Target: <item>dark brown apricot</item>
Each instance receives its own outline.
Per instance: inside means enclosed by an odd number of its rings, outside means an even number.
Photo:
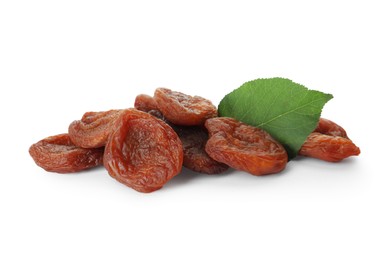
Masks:
[[[218,174],[226,171],[229,167],[225,164],[216,161],[209,156],[205,150],[205,146],[208,139],[208,135],[207,130],[202,127],[196,126],[172,126],[178,135],[183,145],[183,154],[184,152],[183,166],[193,171],[202,173],[211,174]]]

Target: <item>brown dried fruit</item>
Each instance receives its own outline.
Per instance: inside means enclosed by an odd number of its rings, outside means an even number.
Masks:
[[[218,162],[213,159],[206,153],[205,149],[205,145],[208,139],[208,133],[204,127],[196,126],[181,126],[173,124],[167,120],[166,120],[159,110],[150,110],[148,113],[170,125],[173,129],[178,135],[182,143],[183,147],[183,166],[193,171],[202,173],[211,174],[217,174],[226,171],[229,167],[222,163]]]
[[[179,138],[172,128],[162,121],[144,112],[134,109],[126,109],[118,118],[106,146],[104,157],[104,164],[110,175],[120,182],[140,192],[151,192],[160,189],[164,184],[181,171],[183,160],[183,150],[181,142]]]
[[[178,125],[201,125],[209,118],[216,117],[218,113],[216,107],[208,100],[198,96],[191,96],[164,88],[157,88],[154,94],[154,98],[157,104],[158,108],[167,119],[171,122]]]
[[[225,164],[218,162],[213,159],[206,153],[205,148],[206,143],[208,139],[208,134],[206,130],[202,127],[194,126],[171,126],[175,130],[183,144],[183,155],[184,153],[183,165],[187,168],[194,171],[209,174],[217,174],[226,171],[229,167]]]
[[[166,119],[163,115],[159,110],[152,110],[148,111],[149,114],[163,121],[171,126],[171,123],[168,121]]]
[[[272,138],[268,133],[261,129],[247,125],[232,118],[219,117],[206,120],[205,125],[209,132],[210,138],[206,145],[206,151],[213,159],[226,164],[235,169],[246,171],[254,175],[262,175],[280,172],[284,169],[287,163],[288,157],[286,152],[282,145]]]
[[[104,146],[112,129],[112,125],[119,115],[123,110],[108,110],[110,111],[98,112],[86,112],[83,116],[81,120],[77,120],[72,122],[69,127],[68,132],[71,139],[74,144],[80,147],[87,148],[95,148]]]
[[[140,94],[135,98],[134,107],[135,108],[142,111],[147,112],[151,111],[152,110],[158,110],[157,104],[153,97],[150,96],[145,94]]]
[[[351,156],[360,154],[360,150],[352,141],[347,138],[336,136],[327,135],[320,133],[315,132],[310,134],[301,148],[299,152],[300,155],[316,158],[327,161],[332,162],[337,162]]]
[[[317,128],[312,132],[316,132],[332,136],[338,136],[343,137],[348,139],[348,137],[346,132],[342,127],[330,120],[324,118],[320,118]]]
[[[29,152],[36,164],[47,171],[61,173],[69,173],[76,172],[97,166],[102,164],[103,158],[104,148],[89,149],[77,147],[71,141],[68,134],[61,134],[48,137],[34,144],[29,148]]]

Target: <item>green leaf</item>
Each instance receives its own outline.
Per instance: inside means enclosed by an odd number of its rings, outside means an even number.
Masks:
[[[231,117],[248,124],[254,126],[264,129],[269,133],[285,147],[290,159],[294,158],[309,134],[314,130],[318,123],[322,109],[326,102],[334,97],[330,94],[326,94],[319,91],[311,90],[288,79],[280,78],[270,78],[266,79],[258,79],[244,83],[242,86],[228,94],[223,98],[218,107],[219,116]]]

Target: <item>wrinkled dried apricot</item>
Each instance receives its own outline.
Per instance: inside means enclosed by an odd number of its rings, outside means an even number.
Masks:
[[[69,125],[68,132],[71,139],[74,144],[80,147],[87,148],[95,148],[104,146],[106,143],[114,122],[118,117],[122,110],[108,110],[110,111],[98,112],[86,112],[83,116],[81,120],[74,121]]]
[[[340,126],[332,121],[324,118],[320,118],[317,128],[313,131],[320,133],[332,136],[338,136],[346,138],[348,138],[346,131]]]
[[[187,168],[196,172],[204,173],[209,174],[217,174],[225,171],[229,168],[227,165],[216,161],[207,154],[205,150],[205,146],[208,139],[208,134],[206,130],[202,127],[194,126],[171,126],[175,130],[183,144],[183,166]]]
[[[287,163],[288,157],[286,152],[282,145],[275,140],[266,132],[262,129],[247,125],[232,118],[218,117],[206,120],[205,125],[209,132],[210,137],[206,144],[206,152],[215,160],[226,164],[233,168],[245,171],[255,175],[262,175],[280,172],[284,169]]]
[[[135,98],[134,107],[135,108],[142,111],[147,112],[151,111],[152,110],[158,110],[157,104],[153,97],[150,96],[145,94],[140,94]]]
[[[181,141],[173,129],[165,123],[149,114],[135,109],[126,109],[120,115],[116,121],[114,127],[106,145],[104,156],[104,164],[110,175],[120,182],[140,192],[151,192],[160,189],[164,184],[181,171],[183,160],[183,149]]]
[[[48,137],[34,144],[29,148],[29,152],[36,164],[47,171],[61,173],[68,173],[77,172],[103,164],[103,158],[104,148],[98,148],[92,149],[76,147],[72,142],[68,134],[60,134],[58,135]]]
[[[337,162],[349,157],[360,154],[360,150],[350,139],[339,136],[335,136],[327,135],[320,133],[314,132],[309,135],[299,152],[300,155],[316,158],[327,161],[332,162]]]
[[[204,98],[197,96],[192,96],[184,94],[183,93],[164,88],[156,88],[154,95],[154,100],[156,101],[158,108],[167,119],[171,122],[178,125],[201,125],[209,118],[216,117],[218,113],[216,107],[208,100]]]

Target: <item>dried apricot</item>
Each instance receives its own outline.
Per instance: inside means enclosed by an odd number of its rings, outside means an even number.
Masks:
[[[218,162],[213,159],[206,153],[205,148],[206,143],[208,139],[208,135],[207,131],[203,127],[195,126],[171,126],[175,130],[183,144],[183,153],[184,157],[183,162],[183,166],[193,171],[198,172],[209,174],[217,174],[226,171],[229,167],[225,164]]]
[[[266,132],[262,129],[247,125],[232,118],[220,117],[209,119],[204,123],[209,132],[210,137],[206,144],[206,152],[215,160],[226,164],[233,168],[245,171],[255,175],[262,175],[280,172],[286,166],[288,159],[287,153],[283,147]]]
[[[317,128],[313,131],[320,133],[332,136],[338,136],[346,138],[348,138],[346,131],[340,126],[332,121],[324,118],[320,118]]]
[[[209,118],[216,117],[218,113],[216,107],[208,100],[204,98],[197,96],[192,96],[184,94],[183,93],[164,88],[157,88],[154,94],[154,98],[157,104],[158,108],[167,119],[171,122],[178,125],[201,125]]]
[[[77,120],[72,122],[69,126],[68,132],[71,139],[74,144],[80,147],[87,148],[95,148],[104,146],[112,129],[112,126],[114,122],[118,117],[122,110],[108,110],[110,111],[98,112],[86,112],[83,116],[81,120]]]
[[[135,108],[142,111],[147,112],[151,111],[152,110],[156,110],[158,109],[157,104],[153,97],[150,96],[145,94],[140,94],[135,98],[134,107]]]
[[[360,150],[350,139],[339,136],[335,136],[327,135],[320,133],[314,132],[309,135],[299,152],[300,155],[316,158],[327,161],[332,162],[337,162],[349,157],[360,154]]]
[[[106,145],[104,156],[104,164],[110,175],[120,182],[140,192],[151,192],[160,189],[164,184],[181,171],[183,160],[183,149],[181,141],[175,132],[169,125],[147,113],[134,109],[125,109],[116,120],[115,125]]]
[[[69,173],[81,171],[85,169],[91,168],[102,164],[103,158],[104,148],[96,148],[92,149],[76,147],[72,142],[68,134],[61,134],[48,137],[34,144],[29,148],[29,152],[36,164],[47,171],[61,173]]]

